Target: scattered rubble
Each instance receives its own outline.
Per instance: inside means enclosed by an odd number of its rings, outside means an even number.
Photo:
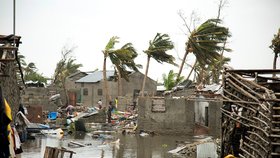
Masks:
[[[168,151],[169,153],[180,156],[185,157],[192,158],[207,157],[216,158],[218,157],[219,149],[219,140],[215,140],[210,137],[206,137],[208,138],[201,139],[196,141],[192,143],[188,142],[178,144],[178,147],[175,149]]]

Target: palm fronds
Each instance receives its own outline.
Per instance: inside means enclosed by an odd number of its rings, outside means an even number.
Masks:
[[[167,34],[163,34],[157,33],[153,40],[149,42],[149,48],[145,51],[144,52],[149,56],[156,60],[157,62],[161,63],[165,62],[173,65],[177,65],[175,62],[175,58],[171,55],[170,55],[165,52],[174,48],[174,46],[172,42]]]
[[[229,36],[230,38],[230,34],[227,28],[224,27],[219,25],[222,21],[219,19],[209,19],[198,27],[197,29],[193,30],[186,44],[187,46],[187,50],[191,48],[192,52],[196,57],[198,61],[199,64],[205,65],[210,64],[214,62],[221,59],[221,55],[218,53],[223,50],[228,51],[232,51],[229,49],[224,47],[223,42],[224,44]]]

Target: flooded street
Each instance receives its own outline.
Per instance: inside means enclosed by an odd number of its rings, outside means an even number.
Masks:
[[[175,148],[178,142],[192,141],[192,137],[172,136],[149,136],[143,137],[136,135],[117,135],[114,139],[115,141],[118,137],[120,140],[119,144],[114,142],[113,140],[108,140],[101,138],[93,139],[89,133],[80,133],[73,136],[67,136],[61,139],[59,139],[48,137],[37,137],[33,140],[29,140],[23,144],[23,148],[24,152],[22,154],[22,158],[36,158],[43,157],[45,148],[46,146],[57,147],[63,147],[69,150],[76,152],[73,157],[76,158],[120,158],[141,157],[145,158],[146,157],[160,158],[175,157],[167,152]],[[72,141],[88,145],[85,147],[81,147],[77,148],[69,147],[68,143]],[[65,154],[64,158],[65,157],[69,157],[69,154]]]

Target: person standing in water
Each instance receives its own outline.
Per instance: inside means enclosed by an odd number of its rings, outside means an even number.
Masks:
[[[111,123],[111,118],[112,120],[111,115],[112,117],[112,112],[113,108],[112,101],[110,101],[109,104],[107,112],[108,119],[108,123]]]

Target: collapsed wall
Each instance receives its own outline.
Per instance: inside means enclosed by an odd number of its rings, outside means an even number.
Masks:
[[[200,101],[196,100],[197,99],[181,98],[176,99],[174,98],[148,97],[140,97],[138,101],[138,126],[137,130],[151,131],[160,134],[170,134],[187,135],[192,136],[196,134],[202,133],[208,134],[212,136],[219,137],[221,131],[219,127],[220,123],[220,109],[222,102],[218,100],[216,101],[212,100],[208,101],[209,105],[207,109],[209,114],[207,117],[206,115],[200,116],[207,120],[208,125],[204,124],[201,127],[201,124],[195,121],[196,116],[201,114],[195,111],[196,107]]]
[[[187,99],[181,98],[183,99],[175,99],[153,98],[143,97],[138,100],[138,129],[139,130],[152,131],[158,133],[165,134],[174,133],[181,134],[183,133],[189,135],[193,134],[194,126],[194,101],[191,103],[188,102]]]

